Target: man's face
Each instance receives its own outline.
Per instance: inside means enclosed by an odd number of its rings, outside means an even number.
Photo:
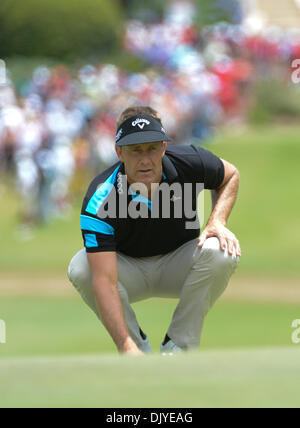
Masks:
[[[162,159],[165,153],[167,142],[156,142],[152,143],[146,143],[127,146],[120,147],[116,147],[116,150],[119,160],[125,164],[125,172],[128,178],[129,184],[136,183],[142,183],[149,186],[152,183],[159,183],[162,176]]]

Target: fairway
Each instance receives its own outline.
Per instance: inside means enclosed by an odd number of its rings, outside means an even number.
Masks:
[[[174,309],[175,301],[166,299],[156,299],[135,304],[138,316],[150,337],[155,353],[141,358],[118,356],[111,340],[92,312],[83,305],[78,295],[61,284],[48,280],[47,287],[53,286],[48,295],[43,288],[36,288],[33,280],[30,288],[14,287],[7,277],[5,282],[11,293],[2,286],[1,311],[7,323],[7,344],[1,345],[0,374],[0,407],[131,407],[136,408],[187,407],[300,407],[298,388],[300,377],[299,365],[300,357],[300,345],[293,345],[291,341],[291,321],[299,317],[299,300],[296,292],[298,283],[285,284],[286,300],[282,299],[282,286],[275,281],[245,282],[237,276],[229,289],[208,315],[205,325],[202,344],[199,352],[164,358],[158,354],[159,344]],[[287,290],[292,293],[289,299]],[[153,320],[153,312],[157,314]]]
[[[74,357],[6,358],[0,361],[1,380],[0,385],[1,407],[132,407],[136,408],[167,407],[187,408],[216,407],[300,407],[299,392],[300,373],[299,368],[300,348],[291,346],[279,348],[207,351],[169,357],[157,355],[142,357],[121,357],[117,355],[83,355]]]
[[[82,301],[80,297],[66,280],[56,277],[44,279],[38,275],[30,280],[24,274],[23,279],[7,275],[0,283],[0,319],[5,320],[7,329],[7,343],[0,346],[0,358],[14,357],[59,356],[101,353],[111,354],[115,352],[115,346],[105,329],[99,322],[95,315]],[[291,345],[292,321],[300,318],[299,307],[299,281],[281,281],[245,278],[234,275],[228,289],[208,314],[204,327],[200,350],[278,347]],[[153,350],[157,352],[165,334],[177,303],[177,299],[151,299],[134,304],[134,309],[141,326],[149,336]]]

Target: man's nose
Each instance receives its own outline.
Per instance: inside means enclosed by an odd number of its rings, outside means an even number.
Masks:
[[[139,160],[139,163],[144,165],[148,165],[152,162],[151,161],[147,153],[144,154],[142,153]]]

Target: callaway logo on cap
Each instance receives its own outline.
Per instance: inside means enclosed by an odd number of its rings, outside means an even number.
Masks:
[[[117,131],[116,138],[116,145],[119,146],[132,145],[137,144],[154,142],[171,141],[169,137],[166,135],[165,131],[160,122],[160,121],[149,115],[143,114],[134,116],[124,121],[119,127]]]
[[[132,121],[132,126],[136,126],[136,125],[141,129],[143,129],[145,125],[146,123],[146,125],[150,125],[150,121],[146,119],[142,118],[140,118],[136,119],[133,123]]]

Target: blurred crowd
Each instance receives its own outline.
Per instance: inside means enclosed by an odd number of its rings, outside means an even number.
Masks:
[[[8,77],[6,85],[0,86],[0,174],[4,172],[14,177],[17,190],[21,197],[21,222],[26,225],[34,225],[66,214],[70,205],[70,185],[74,194],[83,194],[82,184],[86,186],[87,180],[117,160],[114,148],[116,127],[115,121],[121,111],[130,105],[150,105],[161,113],[166,130],[176,143],[184,144],[188,143],[201,144],[209,138],[219,126],[230,121],[242,120],[249,100],[250,89],[253,82],[278,67],[288,76],[290,70],[289,65],[294,58],[300,58],[300,37],[296,30],[283,32],[277,28],[270,28],[259,34],[253,34],[240,25],[220,24],[206,27],[199,31],[193,25],[193,7],[188,1],[169,7],[164,21],[158,24],[147,24],[137,21],[129,22],[124,33],[124,49],[148,63],[149,67],[142,73],[131,73],[111,64],[86,65],[74,71],[61,64],[51,69],[42,66],[33,71],[32,76],[16,89]]]

